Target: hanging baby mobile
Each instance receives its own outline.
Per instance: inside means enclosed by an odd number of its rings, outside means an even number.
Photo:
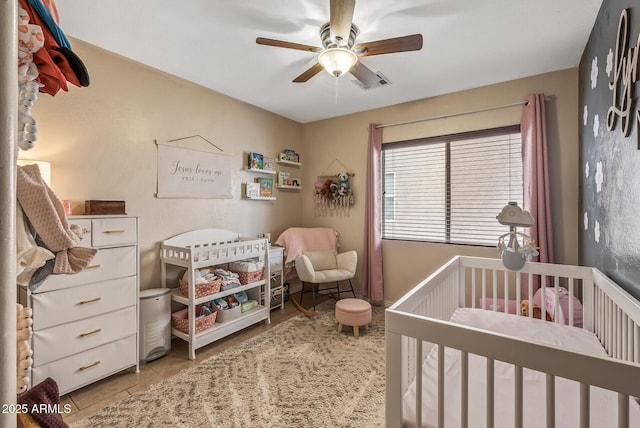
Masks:
[[[517,231],[517,227],[529,227],[534,224],[534,220],[531,214],[527,211],[520,208],[516,202],[509,202],[502,210],[496,218],[500,224],[509,226],[510,231],[500,236],[498,240],[498,250],[504,265],[511,270],[520,270],[524,265],[527,260],[531,260],[539,254],[535,246],[535,242],[527,234]]]
[[[329,215],[338,214],[347,215],[351,206],[354,204],[354,196],[351,184],[351,179],[355,174],[346,171],[347,168],[336,158],[329,167],[328,171],[337,161],[345,170],[334,174],[325,174],[318,176],[314,186],[316,215]]]

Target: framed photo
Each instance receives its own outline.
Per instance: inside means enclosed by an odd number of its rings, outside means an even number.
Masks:
[[[256,178],[256,182],[259,183],[260,188],[259,191],[259,196],[264,197],[269,197],[273,196],[273,178],[271,177],[258,177],[260,178]]]

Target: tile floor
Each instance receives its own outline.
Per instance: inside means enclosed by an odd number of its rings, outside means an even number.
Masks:
[[[135,373],[135,369],[131,368],[68,394],[61,397],[61,404],[70,404],[71,412],[63,415],[65,422],[69,423],[93,415],[104,407],[121,400],[132,394],[145,389],[151,385],[196,364],[220,352],[269,329],[281,322],[300,314],[291,303],[286,303],[284,310],[274,309],[271,313],[271,324],[267,325],[263,322],[258,323],[197,350],[196,359],[192,361],[188,357],[188,347],[186,342],[177,338],[172,339],[172,348],[169,354],[147,364],[141,363],[139,373]]]

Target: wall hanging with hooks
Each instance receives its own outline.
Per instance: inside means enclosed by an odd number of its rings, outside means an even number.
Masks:
[[[351,179],[355,174],[350,171],[337,157],[329,165],[322,174],[318,176],[314,185],[315,205],[315,209],[316,215],[335,215],[337,214],[348,215],[350,208],[355,202],[354,194],[351,183]]]

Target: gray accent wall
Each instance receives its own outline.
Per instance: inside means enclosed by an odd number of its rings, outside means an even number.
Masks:
[[[640,3],[620,0],[604,0],[582,57],[579,68],[579,97],[578,114],[580,146],[580,189],[579,232],[580,264],[596,267],[636,297],[640,299],[640,155],[636,114],[640,106],[636,100],[640,92],[640,82],[633,83],[631,89],[632,103],[628,137],[622,133],[623,121],[619,116],[611,131],[607,127],[608,111],[612,105],[620,105],[624,90],[622,81],[618,86],[618,101],[614,102],[614,93],[609,84],[615,81],[616,43],[621,12],[628,8],[628,46],[634,47],[639,43],[640,25]]]

